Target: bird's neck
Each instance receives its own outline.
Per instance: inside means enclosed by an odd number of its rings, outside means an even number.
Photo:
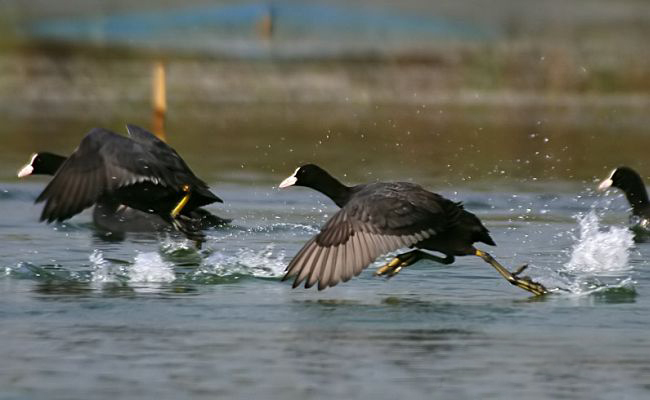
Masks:
[[[334,201],[337,206],[342,207],[348,202],[351,192],[351,188],[342,184],[342,183],[333,177],[328,174],[323,176],[319,183],[318,187],[314,188],[322,193]]]
[[[635,215],[641,215],[648,207],[650,205],[646,189],[642,179],[637,173],[624,175],[624,179],[620,179],[616,186],[624,192],[627,199],[631,206]]]
[[[642,184],[639,186],[624,192],[628,201],[632,207],[633,213],[638,215],[646,208],[647,208],[650,202],[645,188]]]
[[[54,175],[58,170],[62,164],[66,161],[66,157],[51,153],[43,152],[39,156],[41,160],[38,166],[36,166],[33,173],[41,175]]]

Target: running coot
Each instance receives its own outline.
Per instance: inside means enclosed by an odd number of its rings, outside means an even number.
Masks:
[[[152,214],[132,208],[120,203],[109,195],[99,198],[93,209],[93,223],[101,231],[115,233],[138,232],[146,232],[166,230],[173,226],[156,214]],[[17,177],[21,178],[33,175],[46,175],[53,176],[67,158],[60,155],[48,152],[40,152],[32,155],[29,162],[19,170]],[[228,224],[232,220],[219,217],[202,208],[198,208],[189,212],[189,216],[200,229],[208,229],[222,226]]]
[[[512,274],[487,253],[474,247],[475,242],[495,245],[487,230],[475,215],[465,210],[463,205],[426,190],[416,184],[403,182],[362,184],[350,187],[344,185],[318,166],[309,164],[300,167],[280,184],[280,188],[292,186],[305,186],[316,190],[331,198],[340,210],[329,219],[318,234],[307,242],[288,265],[284,280],[294,277],[293,288],[298,287],[304,280],[306,289],[318,283],[319,290],[344,282],[357,275],[380,255],[406,247],[415,249],[399,255],[376,271],[376,275],[393,276],[403,268],[423,258],[446,264],[454,263],[454,256],[476,255],[494,267],[508,282],[539,296],[548,292],[544,286],[528,278],[519,276],[525,266]],[[444,259],[421,250],[431,250],[444,254]]]
[[[191,239],[201,241],[203,237],[200,218],[210,214],[199,207],[215,202],[223,201],[211,192],[206,184],[195,175],[175,150],[146,130],[133,125],[127,125],[129,137],[122,136],[102,128],[94,128],[84,137],[76,150],[67,158],[49,153],[41,153],[19,172],[19,176],[40,173],[54,173],[54,177],[35,201],[45,203],[40,219],[49,222],[66,220],[94,204],[98,204],[101,214],[108,215],[125,211],[124,206],[159,216],[162,221],[173,226]]]

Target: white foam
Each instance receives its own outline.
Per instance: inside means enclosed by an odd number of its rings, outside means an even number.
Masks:
[[[633,290],[635,282],[632,278],[633,268],[629,261],[631,252],[634,245],[634,234],[626,227],[616,227],[602,228],[597,213],[593,210],[586,214],[578,216],[579,232],[572,247],[569,260],[552,280],[555,280],[572,295],[584,296],[612,289],[626,288]]]
[[[292,235],[312,234],[316,234],[320,232],[320,228],[310,225],[294,223],[286,223],[274,223],[271,225],[254,227],[247,230],[250,232],[260,232],[271,233],[279,231],[290,231]]]
[[[219,276],[242,275],[249,275],[268,278],[283,276],[286,265],[284,260],[285,256],[283,250],[274,255],[274,244],[269,244],[264,249],[257,251],[250,249],[239,249],[235,255],[227,255],[220,253],[214,253],[206,259],[202,268],[197,272],[211,274]]]
[[[92,269],[90,279],[91,282],[100,283],[114,282],[118,279],[111,268],[111,264],[103,258],[103,253],[99,250],[94,250],[92,254],[88,257],[91,264]]]
[[[564,268],[567,272],[576,273],[604,274],[615,275],[633,269],[629,263],[630,252],[634,244],[634,234],[626,227],[617,227],[613,226],[606,229],[601,229],[599,218],[593,210],[586,214],[578,217],[579,227],[579,234],[572,249],[570,260]]]
[[[166,283],[174,281],[176,277],[171,263],[164,261],[158,253],[150,252],[145,253],[140,253],[135,257],[134,264],[128,269],[128,276],[129,282],[136,283]]]
[[[195,245],[191,241],[187,239],[181,240],[173,239],[167,236],[161,243],[160,248],[162,252],[166,254],[170,254],[179,251],[184,251],[188,250],[195,249]]]

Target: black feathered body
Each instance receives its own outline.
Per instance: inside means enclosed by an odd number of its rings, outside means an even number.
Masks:
[[[159,216],[155,214],[144,212],[134,208],[119,203],[113,198],[107,196],[98,201],[93,209],[93,221],[98,230],[117,233],[126,232],[148,232],[165,230],[171,228],[170,224]]]
[[[150,133],[140,128],[129,125],[130,139],[101,128],[95,128],[84,137],[76,151],[64,162],[36,201],[45,201],[41,219],[49,222],[66,220],[107,196],[112,197],[116,202],[142,211],[157,214],[166,219],[173,208],[189,190],[192,194],[188,203],[181,212],[186,215],[196,208],[221,200],[209,190],[206,184],[195,175],[187,165],[173,149]]]
[[[123,232],[146,232],[172,230],[172,226],[167,220],[156,214],[144,212],[117,202],[112,197],[106,197],[99,200],[96,204],[93,210],[93,221],[96,227],[103,231],[114,232],[118,233]],[[184,214],[190,218],[191,230],[203,230],[225,225],[232,221],[217,216],[202,208],[198,208]]]
[[[451,201],[438,194],[427,191],[419,185],[406,182],[383,183],[382,182],[351,187],[349,200],[340,210],[353,222],[343,225],[349,229],[355,226],[358,230],[397,236],[423,235],[422,240],[413,243],[410,247],[432,250],[448,255],[465,255],[473,253],[472,243],[479,242],[495,245],[487,230],[475,215],[465,210],[462,204]],[[324,245],[332,245],[345,239],[346,235],[322,235],[317,235],[317,242]]]
[[[450,256],[474,254],[473,243],[478,242],[495,245],[488,231],[475,215],[465,210],[463,206],[427,190],[416,184],[404,182],[365,184],[347,188],[318,167],[308,166],[317,171],[309,174],[306,186],[319,190],[334,200],[342,208],[325,223],[320,233],[308,241],[289,264],[285,278],[295,276],[294,288],[305,281],[305,288],[317,283],[320,290],[344,282],[357,275],[380,255],[405,247],[411,247],[435,251]]]
[[[120,203],[112,195],[104,195],[98,199],[93,210],[93,221],[96,227],[101,230],[118,233],[125,232],[146,232],[172,229],[170,223],[158,215],[138,210]],[[67,158],[57,154],[46,152],[41,152],[34,155],[29,165],[33,168],[28,175],[45,175],[54,176]],[[202,230],[227,224],[231,220],[221,218],[202,208],[197,208],[185,214]],[[143,203],[143,207],[148,206]]]

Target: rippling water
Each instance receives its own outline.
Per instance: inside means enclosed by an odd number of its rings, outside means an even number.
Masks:
[[[279,281],[286,263],[335,209],[321,196],[304,189],[280,191],[268,185],[214,184],[226,204],[209,207],[215,213],[235,219],[231,226],[209,232],[209,240],[201,251],[177,235],[130,234],[122,241],[103,238],[94,233],[88,212],[64,224],[48,226],[37,222],[39,208],[30,204],[43,186],[39,182],[2,184],[0,311],[2,317],[0,354],[2,398],[198,398],[391,398],[454,397],[644,398],[649,394],[650,351],[647,259],[650,247],[633,244],[631,233],[624,227],[624,204],[618,196],[599,197],[575,184],[551,195],[552,187],[514,194],[503,190],[440,192],[464,202],[486,222],[499,246],[489,251],[510,268],[529,262],[528,274],[546,284],[565,288],[539,300],[508,284],[491,267],[474,257],[458,258],[454,265],[444,266],[422,261],[389,280],[374,278],[370,269],[352,281],[323,292],[290,289],[290,285]],[[383,256],[371,269],[389,258]]]
[[[619,193],[594,194],[595,179],[622,162],[647,173],[648,117],[645,107],[617,103],[616,98],[594,105],[556,103],[552,97],[518,106],[476,104],[406,103],[223,104],[178,97],[169,114],[168,140],[226,203],[207,207],[216,214],[233,220],[232,225],[208,232],[208,241],[200,251],[178,235],[130,234],[124,238],[104,237],[94,231],[89,211],[63,224],[47,225],[37,222],[40,208],[32,203],[47,180],[35,178],[19,182],[13,175],[31,152],[41,150],[69,153],[91,126],[101,125],[118,130],[126,121],[146,124],[149,104],[109,99],[100,111],[82,97],[44,107],[38,95],[32,111],[22,111],[22,102],[2,109],[0,168],[0,399],[153,399],[272,398],[277,399],[394,398],[647,398],[650,393],[650,299],[649,244],[635,243],[627,227],[627,206]],[[323,195],[300,187],[280,191],[273,187],[303,162],[318,162],[348,183],[393,179],[412,180],[464,204],[486,223],[499,247],[483,247],[509,268],[529,263],[528,275],[557,291],[538,299],[510,285],[478,257],[459,257],[450,267],[422,261],[389,280],[372,277],[372,270],[391,257],[382,257],[359,277],[326,291],[295,289],[280,280],[286,265],[302,245],[336,209]]]

